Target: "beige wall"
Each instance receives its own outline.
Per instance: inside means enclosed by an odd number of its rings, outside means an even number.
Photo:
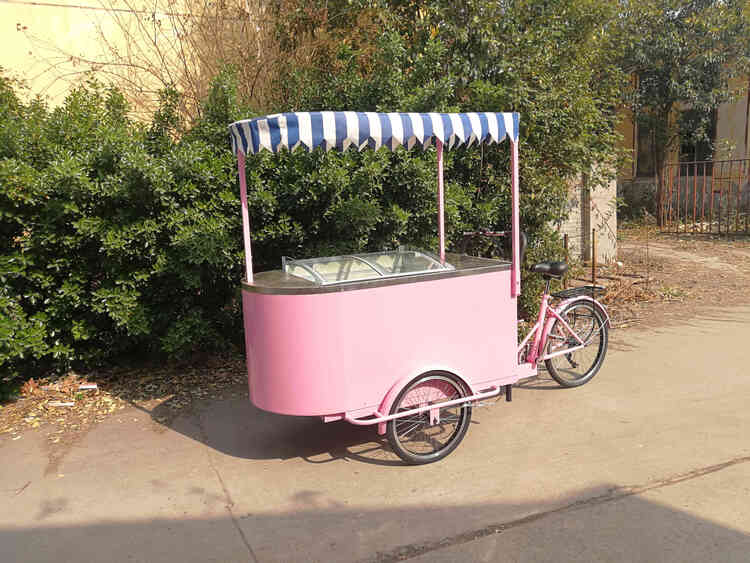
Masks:
[[[0,66],[14,78],[24,80],[28,87],[27,96],[42,95],[53,105],[59,104],[71,88],[85,80],[93,68],[95,78],[103,82],[133,80],[134,70],[120,65],[112,65],[114,49],[122,55],[134,47],[125,40],[129,32],[132,36],[143,35],[142,30],[154,29],[153,40],[161,44],[174,38],[164,12],[156,11],[156,26],[150,12],[131,14],[128,7],[139,7],[138,3],[128,4],[129,0],[35,0],[12,0],[0,4]],[[137,79],[143,87],[156,92],[161,86],[142,72]],[[158,61],[157,55],[149,56],[150,39],[137,48],[144,59]],[[171,1],[171,10],[176,10],[179,4]]]
[[[68,0],[54,0],[62,6],[44,6],[28,4],[0,3],[0,34],[2,45],[0,52],[0,65],[15,78],[25,80],[32,94],[43,94],[54,104],[59,103],[70,88],[80,77],[75,74],[84,68],[75,59],[71,59],[70,55],[87,58],[96,58],[102,55],[98,29],[102,22],[103,11],[78,8],[79,3]]]
[[[633,119],[632,112],[626,109],[620,109],[620,120],[617,126],[617,132],[622,136],[621,146],[627,153],[629,160],[622,165],[618,172],[618,178],[629,179],[635,175],[636,159],[637,156],[635,135],[636,131]]]
[[[568,246],[571,257],[576,260],[589,261],[592,255],[592,230],[596,231],[596,258],[598,263],[609,262],[616,258],[617,248],[617,216],[616,209],[617,183],[614,179],[606,185],[593,188],[588,187],[585,182],[580,180],[572,183],[570,187],[568,205],[568,219],[559,226],[559,232],[564,235],[568,235]]]
[[[746,88],[745,95],[732,103],[724,104],[719,108],[717,118],[717,133],[716,138],[720,148],[722,141],[728,142],[730,150],[720,150],[717,159],[739,159],[750,158],[750,147],[748,147],[748,137],[750,124],[748,122],[748,96],[750,96],[750,78],[735,80],[732,86],[739,89]]]

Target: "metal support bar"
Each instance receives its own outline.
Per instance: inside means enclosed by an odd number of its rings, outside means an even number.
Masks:
[[[253,274],[251,249],[250,230],[249,215],[247,197],[247,191],[245,167],[245,156],[243,152],[238,152],[238,170],[240,185],[241,209],[243,228],[243,237],[246,268],[246,277],[247,283],[253,283]]]
[[[445,264],[445,236],[444,213],[444,194],[443,171],[443,143],[437,138],[436,142],[438,173],[438,220],[439,242],[439,256],[441,264]]]
[[[591,238],[592,252],[592,284],[596,285],[597,256],[596,239],[596,229],[592,228]]]
[[[569,236],[566,232],[564,235],[564,246],[565,260],[570,262],[569,243]],[[563,287],[566,288],[568,287],[568,280],[567,276],[563,278]]]
[[[375,412],[376,418],[366,419],[360,419],[354,418],[347,414],[344,418],[349,423],[362,426],[383,423],[395,419],[404,417],[438,408],[443,408],[469,402],[492,397],[499,395],[502,390],[502,386],[497,386],[491,387],[490,391],[475,394],[467,397],[425,406],[409,410],[386,416],[381,415],[379,412]]]
[[[319,284],[324,284],[326,280],[317,272],[311,267],[305,264],[303,264],[293,261],[293,266],[299,267],[303,269],[312,275]],[[286,268],[284,268],[284,272],[286,273]]]
[[[379,275],[382,277],[385,276],[385,272],[379,267],[375,264],[365,259],[358,256],[352,255],[344,255],[347,257],[365,264],[366,265],[371,268]]]
[[[520,263],[519,232],[520,228],[519,213],[519,177],[518,154],[518,141],[511,140],[511,180],[512,202],[512,241],[513,265],[511,281],[511,297],[515,297],[519,296],[521,292],[520,277]]]

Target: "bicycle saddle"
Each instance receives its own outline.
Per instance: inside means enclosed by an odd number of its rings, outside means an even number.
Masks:
[[[561,277],[566,273],[568,266],[566,262],[562,261],[558,261],[556,262],[541,262],[529,267],[530,271],[541,274],[544,278]]]

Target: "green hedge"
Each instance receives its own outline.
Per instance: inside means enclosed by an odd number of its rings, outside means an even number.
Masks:
[[[169,129],[157,118],[149,129],[128,119],[126,103],[118,92],[94,85],[74,91],[62,106],[51,111],[39,102],[20,104],[8,82],[3,80],[0,113],[0,311],[0,367],[5,375],[31,374],[40,369],[65,369],[76,361],[89,364],[130,352],[162,352],[177,356],[198,348],[223,345],[237,328],[236,283],[240,273],[241,253],[235,234],[238,228],[237,200],[232,157],[225,147],[215,147],[196,134],[174,143]]]
[[[133,354],[181,357],[242,344],[239,286],[243,270],[239,202],[234,158],[229,147],[227,124],[253,114],[238,102],[231,71],[217,76],[196,123],[184,124],[178,114],[179,96],[165,90],[160,107],[148,124],[130,120],[122,94],[92,83],[71,93],[60,108],[49,109],[40,100],[22,104],[9,81],[0,77],[0,377],[9,378],[78,365],[89,366]],[[410,18],[406,7],[380,13],[381,31],[374,48],[360,49],[352,40],[338,40],[331,29],[334,48],[307,66],[287,68],[279,77],[281,95],[275,110],[467,111],[472,110],[513,110],[521,112],[521,206],[523,227],[532,240],[526,260],[560,257],[561,243],[549,227],[564,207],[568,181],[598,162],[610,162],[614,153],[613,115],[615,71],[609,66],[599,35],[604,10],[596,2],[554,0],[543,5],[524,1],[500,14],[484,13],[468,35],[463,20],[482,2],[472,2],[465,12],[440,3]],[[262,154],[248,159],[247,172],[256,271],[278,267],[281,255],[305,257],[407,245],[436,249],[436,179],[434,150]],[[509,226],[508,145],[448,151],[445,162],[447,239],[458,245],[461,231],[483,227],[503,229]],[[526,275],[521,305],[526,314],[533,314],[540,281]],[[547,10],[566,10],[566,18],[550,18]]]

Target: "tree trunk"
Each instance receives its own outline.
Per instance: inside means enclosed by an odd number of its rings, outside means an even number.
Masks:
[[[663,111],[658,121],[658,125],[652,130],[652,153],[657,183],[656,204],[657,202],[656,217],[657,224],[660,228],[664,226],[666,219],[664,212],[666,189],[664,178],[664,172],[667,158],[669,154],[669,121],[670,111]]]
[[[656,201],[657,202],[656,217],[658,227],[662,228],[665,222],[664,205],[664,194],[665,190],[664,181],[664,171],[663,166],[656,165],[657,186]]]

